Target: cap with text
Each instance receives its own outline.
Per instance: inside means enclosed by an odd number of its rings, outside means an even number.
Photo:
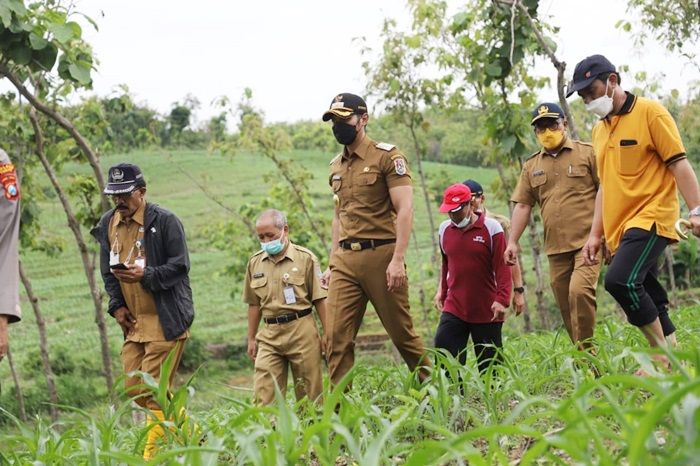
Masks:
[[[444,213],[458,210],[462,205],[471,201],[472,193],[469,187],[461,183],[450,185],[444,192],[443,201],[439,209],[440,212]]]
[[[341,93],[334,97],[328,110],[323,114],[322,119],[323,121],[327,121],[334,116],[344,119],[348,119],[354,114],[359,114],[361,115],[367,113],[367,106],[363,98],[357,95],[349,93]]]

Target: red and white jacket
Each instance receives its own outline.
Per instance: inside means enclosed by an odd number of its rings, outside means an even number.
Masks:
[[[455,227],[450,220],[443,221],[438,231],[442,256],[441,298],[444,304],[443,311],[448,312],[468,323],[479,323],[502,322],[502,320],[492,320],[491,305],[496,301],[508,308],[511,298],[512,280],[510,267],[503,261],[506,242],[504,231],[498,221],[477,212],[478,219],[462,229]]]

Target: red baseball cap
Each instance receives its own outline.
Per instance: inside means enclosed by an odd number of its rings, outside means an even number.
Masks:
[[[445,190],[442,204],[439,209],[439,211],[445,213],[458,209],[464,204],[471,201],[472,194],[470,188],[464,184],[458,183],[450,186]]]

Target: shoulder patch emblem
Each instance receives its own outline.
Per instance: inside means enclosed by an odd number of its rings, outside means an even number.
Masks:
[[[402,176],[406,174],[407,173],[407,169],[405,160],[402,158],[398,158],[394,159],[395,170],[396,174]]]
[[[19,187],[17,181],[15,167],[11,162],[7,164],[0,164],[0,186],[4,192],[4,196],[11,201],[17,201],[20,197]]]
[[[388,152],[389,151],[393,150],[396,146],[392,144],[381,142],[375,145],[376,149],[377,148]]]

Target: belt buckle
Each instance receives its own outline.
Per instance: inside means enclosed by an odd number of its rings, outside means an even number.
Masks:
[[[352,242],[351,244],[350,242],[351,250],[356,251],[360,251],[362,250],[362,246],[360,242]]]

